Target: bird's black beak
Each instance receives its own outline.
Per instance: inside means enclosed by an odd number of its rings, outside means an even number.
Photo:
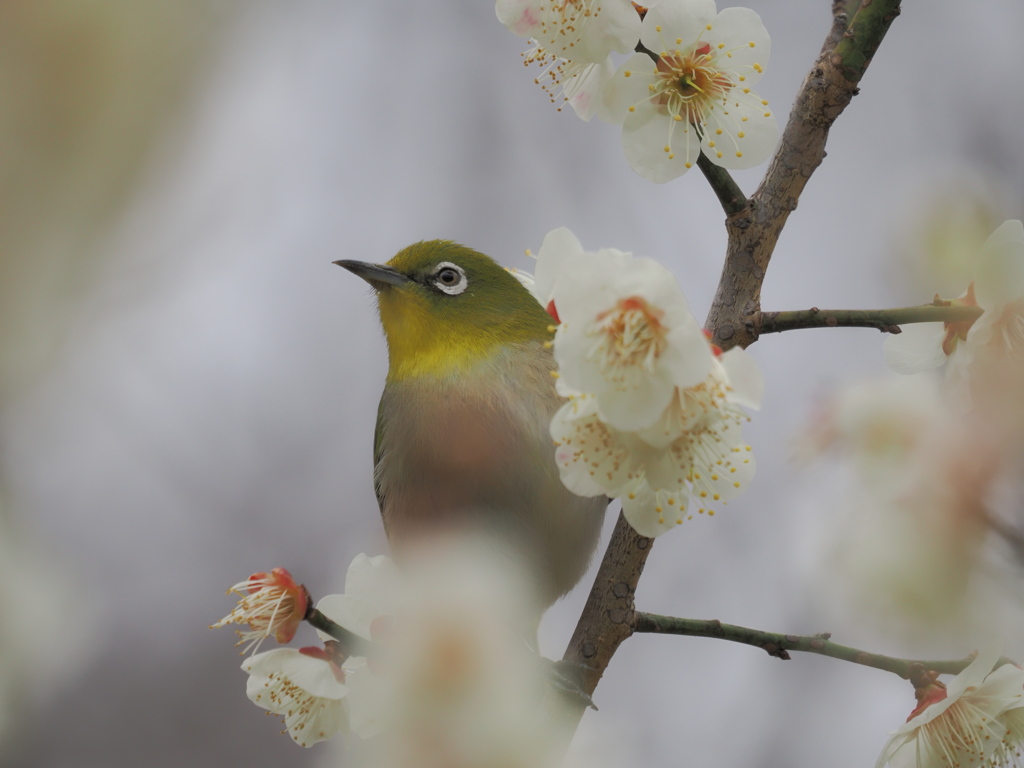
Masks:
[[[409,277],[388,266],[374,264],[352,260],[339,260],[333,262],[365,280],[376,290],[380,290],[385,285],[400,285],[411,280]]]

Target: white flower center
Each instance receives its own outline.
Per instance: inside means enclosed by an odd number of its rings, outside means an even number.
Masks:
[[[621,381],[639,368],[648,373],[653,372],[661,354],[667,346],[667,328],[661,321],[662,311],[652,307],[642,297],[629,297],[618,301],[615,307],[599,314],[586,333],[596,341],[587,356],[588,361],[597,359],[607,379],[611,381]]]

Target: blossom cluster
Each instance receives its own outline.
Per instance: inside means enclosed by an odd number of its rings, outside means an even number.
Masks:
[[[553,765],[555,725],[543,722],[539,705],[550,691],[538,656],[523,639],[534,610],[523,575],[494,562],[493,549],[476,540],[457,540],[420,554],[402,572],[386,557],[357,556],[348,567],[344,594],[327,595],[315,605],[319,614],[349,634],[349,641],[339,641],[319,629],[319,645],[299,648],[279,648],[249,656],[241,666],[248,674],[247,695],[254,704],[283,718],[287,733],[304,748],[340,734],[364,740],[360,751],[367,765],[496,768]],[[250,603],[241,602],[225,621],[253,622],[269,637],[280,627],[264,624],[265,615]]]
[[[622,0],[496,0],[497,17],[515,34],[531,39],[533,48],[526,54],[526,63],[539,63],[543,72],[537,79],[553,100],[564,99],[585,121],[594,116],[622,126],[622,147],[633,170],[657,184],[677,178],[693,166],[701,153],[713,164],[730,169],[750,168],[765,161],[777,142],[778,129],[774,113],[752,88],[761,77],[770,54],[770,39],[757,13],[747,8],[726,8],[718,14],[714,0],[659,0],[646,9]],[[638,51],[616,69],[611,54]]]
[[[751,447],[742,441],[741,426],[748,418],[743,408],[759,408],[764,385],[759,371],[749,354],[738,348],[723,353],[712,345],[691,312],[672,274],[657,262],[608,248],[588,254],[569,230],[561,228],[548,233],[537,256],[536,276],[528,286],[558,323],[553,343],[559,394],[568,399],[550,423],[556,461],[564,484],[577,495],[620,497],[626,518],[640,534],[654,537],[682,523],[695,512],[713,514],[716,506],[739,494],[754,475],[755,464]]]

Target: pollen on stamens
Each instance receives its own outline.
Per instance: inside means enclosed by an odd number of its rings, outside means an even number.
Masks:
[[[655,28],[656,31],[660,33],[662,31],[662,27],[661,25],[657,25]]]
[[[714,141],[710,141],[709,140],[708,145],[710,148],[714,148],[716,145]]]
[[[724,43],[719,43],[717,47],[718,47],[719,50],[724,49],[725,45]]]
[[[687,168],[688,169],[692,167],[692,163],[688,162],[685,163],[685,168]]]
[[[710,31],[712,30],[712,26],[711,24],[707,24],[706,26],[706,30]]]
[[[543,347],[546,349],[550,349],[554,346],[552,341],[546,341],[544,342],[543,343]]]
[[[635,493],[632,492],[628,494],[628,498],[633,501],[636,497]]]
[[[671,149],[669,145],[665,145],[664,149],[662,150],[666,153],[670,153],[671,151]]]
[[[554,370],[553,369],[550,373],[551,377],[556,379],[561,377],[558,371]]]
[[[761,102],[762,106],[768,106],[768,101],[766,100],[762,100]]]
[[[630,106],[628,109],[629,112],[635,112],[635,106]]]
[[[674,159],[675,155],[674,153],[669,153],[668,158],[669,160]]]
[[[547,331],[551,333],[552,333],[556,332],[557,328],[555,325],[548,325],[547,327]]]
[[[743,138],[745,137],[745,133],[742,131],[741,131],[737,133],[737,137],[739,138]]]
[[[676,45],[681,45],[682,43],[682,38],[678,37],[677,36],[675,43],[676,41]]]
[[[752,48],[756,47],[755,46],[755,42],[754,41],[750,41],[749,43],[749,47]]]
[[[741,483],[737,481],[733,484],[736,489],[741,488]]]
[[[771,114],[770,112],[766,112],[762,115],[767,118],[771,116]]]
[[[743,154],[741,151],[737,151],[735,154],[737,158],[742,158]]]
[[[717,158],[721,158],[724,156],[722,151],[718,151],[716,152],[716,156]]]
[[[630,70],[625,70],[624,73],[624,77],[630,77],[632,73],[631,72]]]
[[[682,119],[681,115],[677,114],[672,118],[677,122],[681,122],[683,120]]]
[[[719,128],[715,130],[716,135],[720,135],[723,133],[723,129]]]

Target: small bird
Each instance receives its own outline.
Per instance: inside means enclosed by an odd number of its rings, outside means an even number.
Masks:
[[[548,426],[562,401],[554,389],[551,317],[516,278],[488,256],[447,240],[419,242],[400,251],[384,266],[346,259],[334,262],[367,281],[374,288],[389,355],[389,370],[378,410],[374,448],[374,484],[387,536],[395,554],[435,534],[477,532],[499,537],[534,582],[539,607],[545,608],[571,589],[585,573],[597,542],[608,499],[576,497],[561,483]]]

